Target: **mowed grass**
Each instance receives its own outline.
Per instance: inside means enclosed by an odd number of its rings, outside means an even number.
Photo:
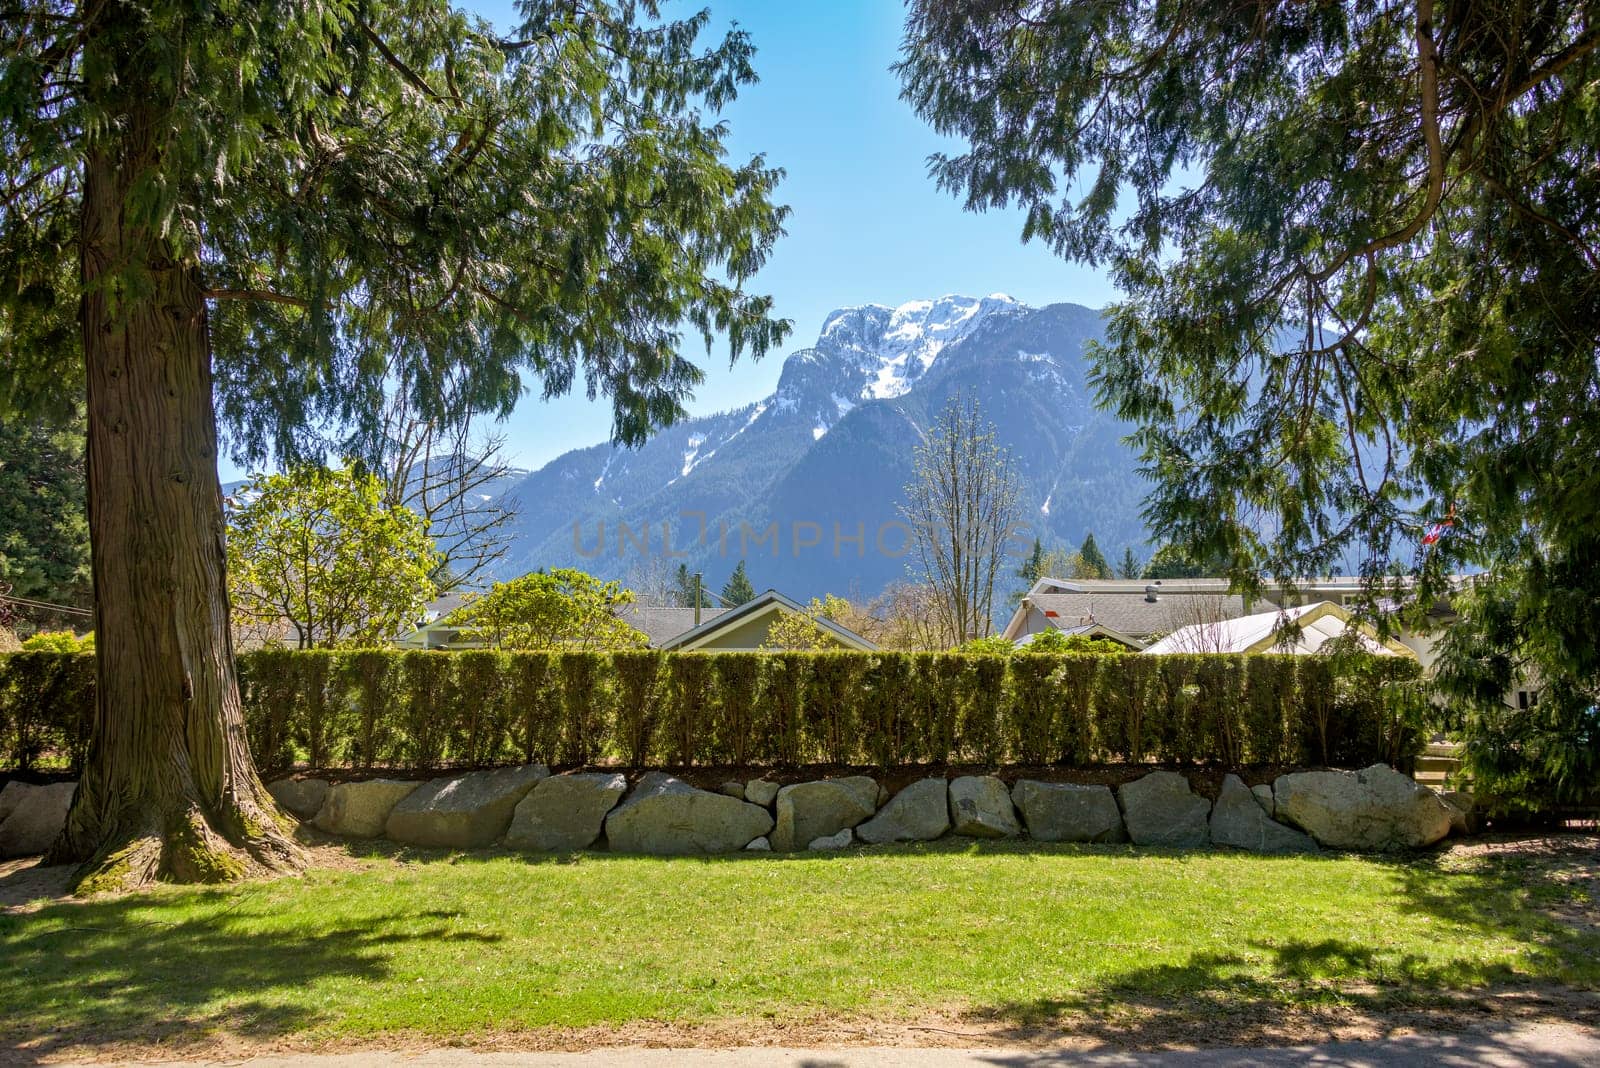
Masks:
[[[0,1040],[31,1045],[157,1041],[211,1034],[286,1036],[311,1045],[401,1033],[443,1040],[544,1027],[747,1020],[769,1024],[836,1016],[903,1021],[956,1011],[1030,1026],[1119,1005],[1177,1003],[1222,1012],[1241,1005],[1294,1007],[1376,997],[1404,1002],[1537,982],[1591,990],[1600,986],[1600,937],[1591,926],[1561,922],[1559,909],[1583,902],[1586,885],[1535,878],[1517,863],[1352,857],[1264,858],[1218,852],[1167,853],[1126,848],[947,842],[818,856],[654,859],[592,854],[542,861],[513,856],[368,855],[355,870],[314,870],[303,878],[224,889],[176,889],[0,916]]]

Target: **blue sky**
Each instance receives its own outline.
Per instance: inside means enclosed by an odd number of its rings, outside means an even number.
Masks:
[[[1062,261],[1039,244],[1022,245],[1018,212],[967,213],[926,176],[925,157],[952,144],[938,137],[898,98],[899,83],[887,68],[897,58],[904,8],[895,0],[708,0],[690,4],[667,0],[666,13],[681,16],[709,4],[718,36],[733,19],[750,32],[758,51],[755,64],[761,79],[723,113],[732,128],[731,148],[741,158],[760,152],[788,173],[777,198],[792,207],[786,234],[751,288],[774,295],[777,315],[792,320],[795,328],[783,351],[729,367],[725,346],[707,356],[696,338],[687,354],[708,373],[689,409],[698,414],[738,407],[774,389],[785,352],[812,344],[825,314],[838,307],[872,302],[890,304],[951,293],[979,295],[1002,291],[1033,305],[1066,300],[1098,308],[1115,297],[1111,286],[1094,271]],[[591,403],[580,395],[549,402],[528,395],[503,427],[513,462],[532,469],[569,449],[606,441],[610,432],[609,408],[603,400]],[[516,23],[511,0],[484,0],[466,5],[504,29]]]
[[[774,295],[777,313],[795,323],[786,351],[811,345],[826,313],[837,307],[872,302],[892,304],[950,293],[1005,292],[1032,305],[1064,300],[1099,307],[1115,297],[1110,284],[1092,270],[1067,263],[1039,244],[1021,244],[1019,213],[970,214],[926,177],[925,157],[949,144],[931,131],[898,97],[898,81],[888,69],[898,53],[904,8],[895,0],[707,0],[719,36],[733,19],[750,32],[758,51],[755,64],[760,77],[724,114],[732,128],[732,150],[744,157],[759,152],[788,172],[777,197],[793,209],[783,238],[753,288]],[[521,466],[535,467],[569,449],[604,441],[610,432],[609,410],[603,401],[590,404],[581,395],[551,402],[527,396],[505,426],[510,451]],[[708,373],[689,409],[699,414],[739,406],[772,391],[780,373],[783,351],[729,367],[725,347],[707,357],[697,339],[688,352]],[[510,0],[468,4],[501,28],[515,23]],[[704,5],[668,1],[666,13],[681,16]]]

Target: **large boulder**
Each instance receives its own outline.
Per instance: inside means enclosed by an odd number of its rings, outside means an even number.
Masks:
[[[4,788],[0,790],[0,824],[6,819],[17,806],[25,793],[36,788],[32,785],[16,781],[6,783]]]
[[[1020,828],[1010,795],[1003,781],[993,776],[962,776],[949,783],[949,805],[952,830],[959,835],[989,838],[1013,837],[1020,834]]]
[[[1451,830],[1452,814],[1449,807],[1436,793],[1382,763],[1357,771],[1316,771],[1285,774],[1273,783],[1277,817],[1303,829],[1324,846],[1362,850],[1391,851],[1428,846],[1444,838]]]
[[[463,849],[486,848],[506,834],[515,808],[538,782],[548,777],[548,769],[540,764],[472,772],[462,775],[430,780],[396,804],[385,822],[386,836],[393,841],[419,846]]]
[[[750,802],[767,808],[772,805],[781,787],[778,783],[757,779],[746,783],[744,799]]]
[[[1128,841],[1121,814],[1111,789],[1103,785],[1044,782],[1020,779],[1012,788],[1011,797],[1029,834],[1035,840],[1047,842],[1086,842],[1103,843]]]
[[[585,849],[597,840],[603,828],[605,817],[620,801],[627,789],[626,778],[621,773],[585,773],[548,777],[537,783],[516,806],[505,839],[506,846],[519,849],[566,852]]]
[[[804,850],[813,839],[836,835],[841,829],[852,828],[874,814],[877,805],[878,785],[868,776],[853,776],[844,778],[799,783],[782,787],[776,795],[775,807],[776,819],[771,838],[772,847],[778,851]]]
[[[928,778],[910,784],[897,793],[870,819],[855,828],[855,836],[865,842],[874,844],[937,839],[949,829],[948,784],[944,778]]]
[[[1255,792],[1236,775],[1229,774],[1225,777],[1210,817],[1210,837],[1214,844],[1231,846],[1259,853],[1296,853],[1317,851],[1317,845],[1309,836],[1273,820]]]
[[[312,825],[325,832],[346,837],[373,838],[381,836],[393,808],[421,785],[417,782],[386,779],[372,780],[337,784],[331,787],[321,808],[312,821]]]
[[[1269,816],[1276,816],[1276,803],[1270,784],[1258,784],[1250,788],[1252,793]]]
[[[721,794],[701,790],[662,772],[650,772],[636,786],[629,797],[609,813],[604,826],[612,849],[619,852],[664,855],[729,853],[742,850],[755,839],[772,831],[774,818],[762,807]]]
[[[315,817],[325,801],[331,785],[325,780],[313,778],[306,779],[287,778],[278,780],[267,785],[268,792],[280,806],[302,820],[309,820]]]
[[[1157,771],[1118,787],[1117,794],[1129,837],[1136,845],[1179,847],[1204,846],[1209,840],[1208,816],[1211,806],[1209,801],[1193,793],[1184,775],[1169,771]]]
[[[62,832],[77,783],[67,782],[39,786],[17,783],[8,784],[10,812],[0,824],[0,859],[43,854]]]

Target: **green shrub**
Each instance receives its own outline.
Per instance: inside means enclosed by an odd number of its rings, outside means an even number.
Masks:
[[[618,755],[624,762],[633,766],[642,766],[650,763],[656,741],[662,705],[661,679],[663,654],[654,650],[630,650],[613,653],[612,660],[616,697],[616,722],[613,740]]]
[[[298,664],[294,651],[284,649],[268,649],[239,660],[239,676],[242,700],[246,711],[246,738],[262,774],[270,774],[292,766],[295,758],[293,739],[302,700]]]
[[[715,762],[744,766],[758,758],[762,750],[761,737],[764,726],[756,706],[764,657],[761,653],[728,652],[712,656],[716,697],[714,723],[710,734]]]
[[[916,737],[920,734],[918,712],[918,688],[913,673],[914,661],[903,655],[888,654],[871,657],[866,667],[860,687],[860,711],[857,717],[862,747],[871,763],[886,767],[914,761],[919,755]]]
[[[966,657],[959,688],[960,704],[958,727],[958,748],[965,758],[984,763],[1000,763],[1005,757],[1005,737],[1002,725],[1002,718],[1006,703],[1005,689],[1007,658],[1001,656],[980,655]]]
[[[763,751],[760,756],[773,765],[790,767],[802,764],[804,739],[802,727],[804,698],[810,666],[809,654],[794,652],[762,653],[763,659],[758,702],[761,709],[764,728],[762,732]]]
[[[604,754],[611,717],[613,692],[610,680],[610,663],[606,654],[597,652],[569,652],[560,654],[558,661],[561,676],[563,720],[558,763],[570,765],[588,764]]]
[[[397,657],[389,652],[376,650],[362,650],[340,655],[340,687],[353,703],[356,713],[352,718],[353,735],[348,744],[348,759],[353,766],[368,768],[399,760],[395,717],[389,714],[394,698],[397,670]],[[238,659],[241,675],[261,654],[251,654]],[[253,709],[248,699],[246,705],[246,723],[251,722]]]
[[[1096,761],[1359,766],[1382,760],[1405,769],[1421,746],[1431,713],[1413,661],[1399,658],[1193,655],[1160,657],[1075,654],[854,653],[466,652],[366,650],[340,653],[261,650],[238,657],[248,741],[264,774],[277,774],[294,765],[426,768],[487,765],[512,760],[569,766],[616,758],[633,765],[769,765],[974,762],[1082,765]],[[94,715],[94,658],[85,654],[0,653],[0,766],[81,765]]]
[[[525,763],[557,764],[561,751],[561,736],[565,715],[562,701],[563,689],[558,671],[554,668],[552,655],[544,652],[520,652],[507,656],[510,678],[507,689],[512,748]]]
[[[409,651],[401,654],[401,702],[403,721],[403,760],[409,766],[421,769],[437,768],[443,763],[446,745],[450,735],[449,721],[457,703],[454,682],[455,654],[441,651]]]
[[[1050,655],[1019,654],[1011,659],[1006,716],[1008,750],[1017,762],[1024,764],[1045,764],[1054,762],[1061,748],[1058,717],[1067,714],[1060,701],[1063,658]]]
[[[850,764],[858,754],[859,734],[857,724],[858,707],[861,701],[860,681],[867,657],[851,652],[821,652],[812,654],[804,707],[804,734],[808,752],[827,764]]]
[[[683,653],[670,658],[668,665],[667,705],[665,714],[669,746],[668,760],[681,766],[693,765],[705,742],[713,715],[710,707],[713,673],[712,654],[698,653]]]
[[[458,653],[455,674],[456,702],[447,749],[450,762],[473,766],[481,766],[504,762],[513,755],[511,744],[513,713],[511,689],[513,676],[509,668],[507,654],[489,650],[472,650]]]

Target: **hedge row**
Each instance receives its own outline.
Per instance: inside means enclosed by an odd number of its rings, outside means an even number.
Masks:
[[[1371,657],[1336,663],[1321,658],[1268,655],[1119,656],[874,653],[579,653],[259,651],[239,657],[248,736],[257,761],[269,773],[292,766],[429,768],[521,762],[574,765],[613,761],[633,766],[965,763],[1078,765],[1155,760],[1169,763],[1362,765],[1379,760],[1406,766],[1422,744],[1411,660]],[[0,657],[0,766],[31,767],[46,759],[81,764],[93,711],[93,659],[89,656],[21,652]]]

